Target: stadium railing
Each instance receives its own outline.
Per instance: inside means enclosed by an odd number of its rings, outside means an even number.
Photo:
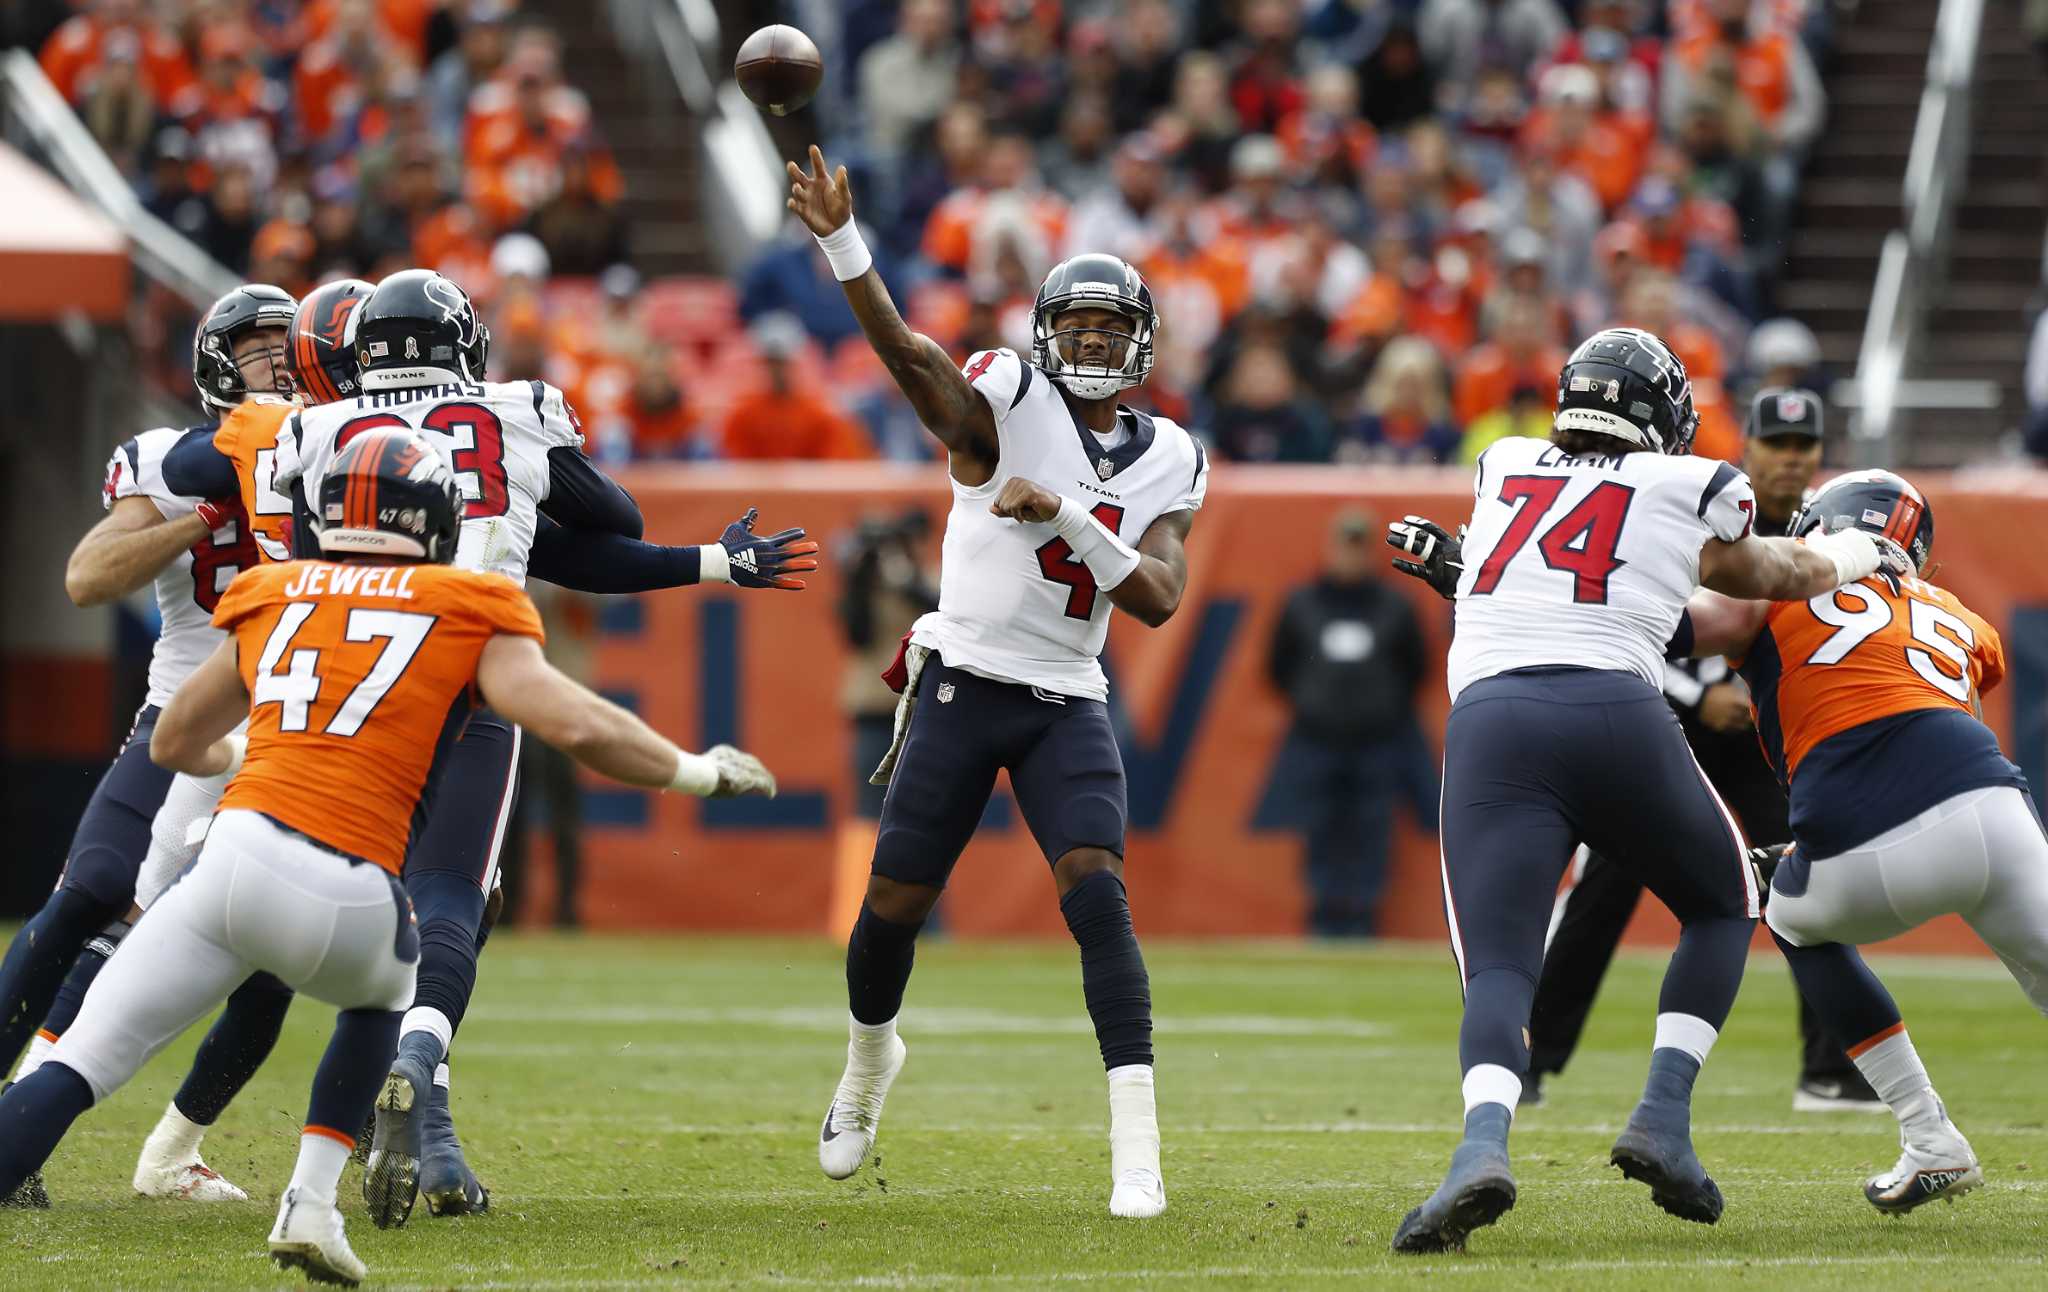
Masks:
[[[644,74],[673,83],[682,111],[695,127],[705,168],[699,215],[723,266],[743,265],[781,229],[786,207],[780,155],[758,112],[720,66],[721,37],[718,17],[711,0],[608,0],[607,12],[621,48],[638,53]]]
[[[1941,0],[1902,187],[1902,226],[1888,233],[1883,244],[1854,377],[1830,392],[1838,404],[1855,412],[1851,425],[1852,452],[1862,466],[1889,466],[1900,458],[1901,412],[1997,408],[2001,397],[1997,384],[1986,380],[1911,380],[1904,376],[1924,338],[1927,316],[1945,284],[1950,235],[1970,156],[1968,142],[1978,47],[1983,24],[1984,0]]]

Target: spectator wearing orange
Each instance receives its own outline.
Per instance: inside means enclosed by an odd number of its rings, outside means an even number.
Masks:
[[[428,69],[426,80],[434,131],[443,148],[453,152],[462,145],[471,96],[477,88],[491,80],[503,64],[509,45],[507,20],[515,8],[510,0],[470,0],[461,7],[461,28],[457,46],[443,52]]]
[[[974,256],[975,231],[983,226],[989,204],[998,198],[1023,206],[1049,246],[1063,246],[1068,216],[1066,203],[1040,182],[1032,145],[1022,135],[1009,134],[996,136],[987,146],[976,185],[949,193],[934,210],[925,226],[923,252],[933,264],[964,274]]]
[[[81,81],[82,97],[76,108],[87,128],[123,172],[134,172],[154,129],[159,108],[141,62],[142,44],[140,37],[131,29],[118,29],[103,42],[99,64]]]
[[[1701,92],[1719,85],[1731,86],[1743,96],[1769,137],[1774,151],[1802,155],[1821,129],[1826,113],[1826,95],[1818,73],[1794,30],[1788,30],[1768,13],[1753,16],[1751,0],[1704,0],[1702,21],[1696,21],[1691,32],[1676,39],[1669,48],[1660,88],[1662,118],[1670,130],[1678,129],[1686,104]]]
[[[1566,358],[1552,331],[1552,320],[1539,301],[1518,297],[1505,307],[1493,338],[1467,352],[1457,366],[1454,400],[1455,416],[1466,426],[1508,405],[1515,388],[1552,385]]]
[[[84,11],[63,23],[47,40],[40,53],[41,68],[61,95],[74,104],[82,102],[90,81],[110,55],[127,58],[139,68],[140,79],[159,108],[166,108],[195,78],[183,44],[148,13],[144,0],[90,0]]]
[[[1241,243],[1249,260],[1255,264],[1268,248],[1284,242],[1293,234],[1299,212],[1296,203],[1286,189],[1286,156],[1279,142],[1268,135],[1250,135],[1238,140],[1231,153],[1231,189],[1210,204],[1206,214],[1213,232]]]
[[[365,0],[337,6],[327,31],[304,47],[297,58],[292,77],[294,108],[304,138],[315,143],[328,140],[363,103],[365,83],[373,78],[383,60],[403,58],[388,42],[378,23],[376,10]]]
[[[508,60],[509,84],[501,96],[499,81],[481,88],[473,98],[466,187],[467,198],[487,222],[498,228],[517,226],[561,188],[564,155],[574,141],[591,139],[588,107],[581,95],[560,81],[558,60],[550,42],[527,39]],[[587,153],[591,190],[602,203],[616,203],[623,195],[623,179],[608,151],[590,141]]]
[[[839,460],[872,458],[875,452],[864,431],[822,393],[799,386],[793,363],[806,338],[793,318],[768,316],[755,325],[752,336],[766,366],[766,383],[733,403],[719,431],[720,456],[740,460]]]
[[[1660,336],[1685,367],[1701,422],[1692,447],[1693,454],[1734,462],[1742,455],[1741,429],[1730,408],[1724,384],[1726,369],[1724,349],[1713,333],[1680,315],[1678,285],[1670,275],[1651,267],[1635,274],[1624,299],[1621,325],[1641,328]]]
[[[237,21],[210,24],[198,37],[199,76],[176,96],[170,109],[195,139],[203,171],[209,173],[232,163],[246,168],[259,191],[267,194],[277,174],[276,142],[279,125],[289,101],[284,88],[268,80],[253,63],[255,48],[251,32]]]
[[[1609,212],[1622,204],[1634,187],[1645,161],[1647,140],[1602,110],[1598,78],[1582,65],[1551,67],[1539,88],[1539,106],[1522,129],[1526,146],[1551,150],[1561,168],[1577,173],[1593,190]]]
[[[1378,143],[1373,128],[1359,116],[1359,88],[1356,72],[1339,64],[1325,64],[1308,74],[1304,107],[1281,120],[1275,132],[1288,158],[1290,170],[1313,177],[1316,183],[1355,189],[1374,160]]]
[[[1478,334],[1478,320],[1486,285],[1483,265],[1454,240],[1441,241],[1408,284],[1403,306],[1403,330],[1421,335],[1436,344],[1445,355],[1460,355],[1474,344]]]
[[[314,286],[311,275],[316,243],[311,231],[301,224],[281,218],[273,218],[258,230],[251,246],[249,276],[252,281],[274,284],[300,298]]]
[[[1369,248],[1372,273],[1357,295],[1335,315],[1328,335],[1332,350],[1367,355],[1401,330],[1409,283],[1423,275],[1414,251],[1413,225],[1402,216],[1383,220],[1374,229]]]
[[[351,10],[367,10],[373,18],[383,41],[416,65],[424,58],[428,27],[436,11],[446,6],[447,0],[311,0],[304,10],[304,38],[309,43],[324,37],[349,18]]]
[[[632,384],[623,410],[630,426],[633,456],[640,458],[672,458],[684,456],[691,448],[698,416],[689,405],[664,347],[650,345],[642,347],[635,359]]]

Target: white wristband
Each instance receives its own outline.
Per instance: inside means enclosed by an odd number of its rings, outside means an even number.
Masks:
[[[700,797],[708,796],[718,787],[719,777],[717,766],[711,758],[677,748],[677,770],[666,788]]]
[[[699,583],[731,583],[729,554],[722,543],[699,545],[700,574]]]
[[[1098,587],[1105,591],[1113,590],[1138,567],[1142,556],[1087,512],[1078,501],[1070,497],[1062,497],[1060,507],[1050,525],[1069,545],[1094,577]]]
[[[229,762],[225,770],[218,775],[222,778],[232,778],[240,769],[244,760],[247,742],[245,735],[230,733],[222,738],[229,746]]]
[[[848,282],[861,277],[872,267],[872,257],[861,236],[855,221],[850,218],[845,224],[827,235],[813,235],[832,268],[836,279],[841,282]]]

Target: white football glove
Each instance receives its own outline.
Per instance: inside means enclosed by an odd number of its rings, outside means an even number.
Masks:
[[[706,755],[716,766],[718,777],[717,786],[705,797],[714,798],[728,798],[749,795],[775,797],[778,788],[775,777],[758,758],[731,745],[719,744],[706,751]]]
[[[1830,558],[1835,565],[1839,586],[1845,586],[1881,572],[1894,580],[1914,574],[1911,561],[1903,548],[1895,541],[1859,528],[1849,528],[1830,533],[1812,536],[1805,540],[1808,547]]]

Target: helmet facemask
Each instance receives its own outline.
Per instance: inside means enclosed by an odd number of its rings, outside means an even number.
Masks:
[[[1050,300],[1033,313],[1033,362],[1078,399],[1103,400],[1140,384],[1148,377],[1154,363],[1153,338],[1157,316],[1139,314],[1120,301],[1078,294]],[[1054,326],[1063,316],[1085,310],[1113,312],[1131,323],[1128,332],[1109,327]],[[1099,337],[1107,342],[1099,359],[1082,361],[1090,337]]]

